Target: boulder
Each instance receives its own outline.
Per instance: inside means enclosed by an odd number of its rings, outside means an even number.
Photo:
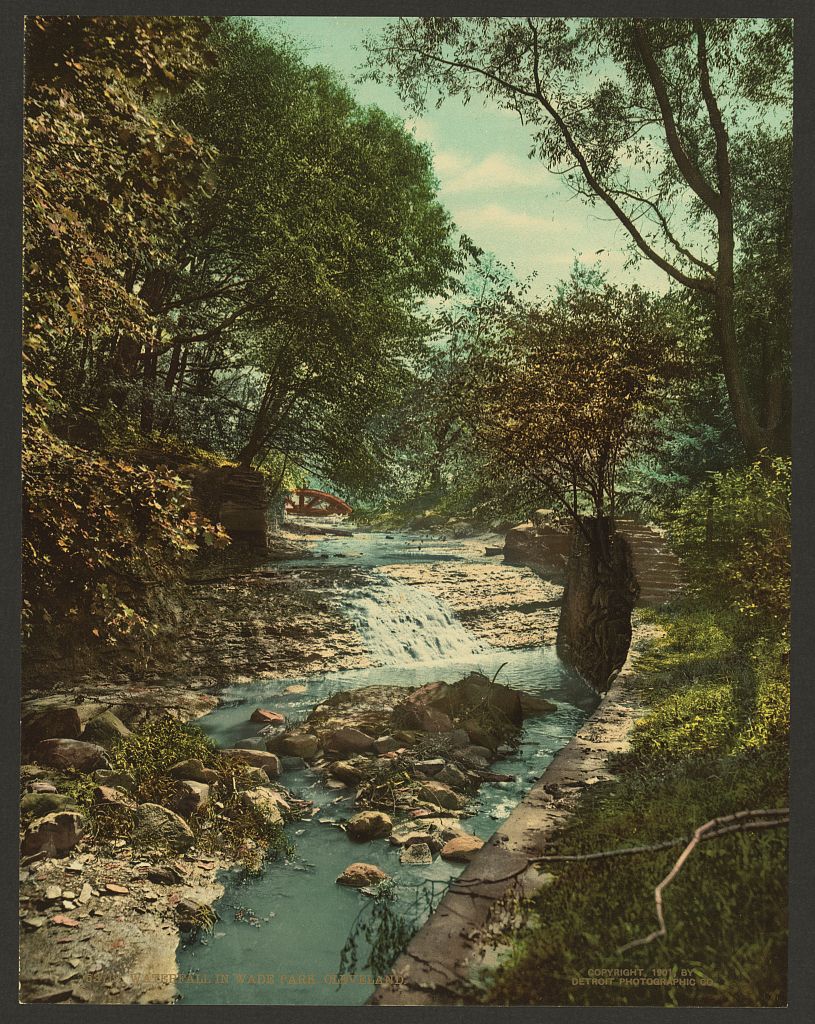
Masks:
[[[265,787],[259,787],[241,792],[239,799],[241,803],[246,809],[257,812],[267,824],[282,825],[284,820],[280,807],[280,801],[277,794]]]
[[[424,774],[428,776],[435,776],[445,767],[446,761],[442,758],[434,758],[417,761],[414,766]]]
[[[347,833],[352,840],[359,841],[367,841],[388,836],[392,830],[392,821],[389,815],[383,812],[367,810],[359,813],[350,818],[347,824]]]
[[[285,723],[285,716],[281,713],[258,707],[252,713],[249,720],[254,723],[258,723],[266,725],[270,724],[275,725],[281,725]]]
[[[389,841],[393,846],[407,847],[418,843],[427,845],[432,852],[439,852],[444,843],[441,831],[434,826],[428,829],[423,829],[404,827],[399,831],[393,831],[389,837]]]
[[[360,730],[350,727],[345,727],[332,732],[326,743],[327,749],[343,753],[361,753],[371,750],[374,742],[373,738]]]
[[[400,863],[410,865],[421,865],[432,864],[433,858],[431,849],[427,842],[416,842],[403,847],[400,856]]]
[[[116,741],[131,736],[131,731],[120,719],[109,710],[105,710],[88,721],[83,732],[83,740],[95,743],[107,749]]]
[[[75,739],[59,738],[51,738],[40,741],[34,749],[34,759],[41,764],[61,769],[72,769],[84,772],[90,772],[105,765],[107,761],[106,751],[99,745]]]
[[[521,691],[520,698],[523,715],[527,717],[551,713],[557,710],[557,705],[545,699]]]
[[[374,865],[361,862],[356,862],[349,865],[336,880],[337,884],[358,888],[363,888],[373,885],[377,885],[389,877],[381,868]]]
[[[482,839],[472,835],[461,835],[447,841],[441,850],[441,857],[449,861],[468,862],[484,844]]]
[[[169,885],[176,885],[184,882],[184,877],[179,870],[171,865],[156,865],[150,866],[147,870],[147,876],[148,880],[156,884]]]
[[[523,719],[520,692],[501,684],[492,682],[489,678],[479,673],[472,673],[453,684],[451,698],[454,707],[461,708],[471,707],[477,704],[485,703],[499,713],[501,718],[515,726],[521,726]]]
[[[70,795],[53,792],[33,792],[25,794],[20,801],[20,811],[25,815],[30,815],[36,818],[40,818],[59,811],[71,808],[78,809],[74,800]]]
[[[430,781],[423,784],[418,792],[419,799],[423,802],[450,810],[462,810],[466,805],[467,799],[443,783],[435,781]]]
[[[304,770],[307,766],[305,760],[301,757],[282,756],[280,759],[283,771],[293,771]]]
[[[272,752],[235,748],[227,748],[221,752],[226,758],[257,768],[261,768],[270,779],[278,778],[281,773],[282,769],[278,756]]]
[[[348,761],[336,761],[329,766],[328,772],[331,777],[339,780],[349,785],[356,785],[363,779],[363,772],[359,767]]]
[[[136,808],[132,839],[135,845],[156,849],[168,848],[175,851],[187,850],[194,842],[194,835],[188,824],[174,811],[155,803],[143,803]]]
[[[195,758],[191,758],[173,765],[169,770],[169,774],[174,778],[182,780],[189,780],[202,783],[210,784],[215,783],[218,779],[218,773],[212,769],[205,767],[200,759]]]
[[[21,722],[22,741],[24,748],[32,747],[44,739],[55,738],[79,739],[87,721],[105,710],[104,705],[93,703],[86,703],[75,705],[52,703],[52,697],[44,700],[34,702],[23,711]]]
[[[25,831],[22,842],[21,851],[24,856],[44,851],[49,856],[56,856],[73,848],[81,837],[84,827],[84,817],[77,811],[58,811],[34,820]]]
[[[208,807],[210,789],[209,785],[192,780],[182,780],[177,785],[172,804],[173,809],[186,817],[194,813],[199,813]]]
[[[315,735],[308,733],[292,733],[281,737],[277,744],[277,749],[280,754],[290,757],[298,757],[306,760],[314,757],[319,751],[319,740]]]

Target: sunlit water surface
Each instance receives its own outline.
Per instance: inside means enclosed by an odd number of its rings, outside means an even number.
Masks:
[[[282,711],[290,722],[303,719],[317,703],[334,692],[373,685],[414,686],[441,678],[451,682],[474,669],[491,676],[501,667],[501,682],[556,702],[556,713],[526,720],[519,750],[491,767],[516,779],[480,787],[477,814],[466,819],[466,828],[487,840],[596,706],[597,696],[559,659],[552,647],[503,651],[473,639],[459,623],[449,607],[422,588],[394,582],[377,568],[384,565],[444,560],[482,561],[471,547],[452,540],[428,540],[409,534],[360,533],[315,541],[315,559],[291,564],[318,572],[329,561],[361,569],[342,584],[341,600],[379,667],[239,686],[223,692],[224,704],[197,723],[223,747],[257,734],[259,726],[248,721],[251,710],[260,705]],[[436,903],[444,888],[465,867],[436,858],[432,865],[411,866],[399,864],[399,850],[384,840],[355,845],[333,824],[352,815],[353,793],[324,787],[315,772],[287,771],[281,781],[296,795],[313,801],[320,810],[311,820],[289,824],[286,828],[297,849],[293,859],[270,864],[260,878],[244,878],[237,871],[225,874],[226,893],[214,906],[220,917],[214,931],[179,950],[181,1001],[199,1004],[362,1004],[374,989],[370,981],[337,982],[341,952],[356,918],[370,897],[334,882],[349,863],[360,860],[378,865],[397,880],[397,905],[413,916],[431,891]],[[365,941],[360,940],[359,974],[365,962]],[[298,692],[284,692],[294,684]]]

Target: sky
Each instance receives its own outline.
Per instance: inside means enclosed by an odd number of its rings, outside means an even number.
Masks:
[[[664,291],[670,283],[665,273],[644,259],[626,270],[628,235],[610,212],[600,205],[592,208],[571,193],[538,160],[528,160],[529,136],[515,113],[473,100],[465,107],[456,97],[416,118],[404,107],[394,89],[372,82],[356,84],[354,80],[366,58],[361,41],[395,19],[344,16],[280,17],[253,18],[265,29],[280,30],[298,42],[305,62],[330,66],[343,79],[359,103],[376,105],[390,114],[402,117],[418,139],[432,147],[435,172],[440,182],[439,197],[460,231],[467,233],[479,247],[494,253],[502,262],[513,265],[520,279],[536,274],[532,292],[544,297],[549,287],[566,278],[576,257],[588,265],[601,264],[609,280],[623,284],[636,282],[648,289]]]

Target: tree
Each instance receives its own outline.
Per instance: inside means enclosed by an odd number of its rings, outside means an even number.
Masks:
[[[787,20],[460,18],[401,19],[369,44],[368,75],[397,86],[403,99],[421,111],[432,89],[442,98],[457,94],[467,103],[476,91],[518,116],[531,133],[532,151],[590,204],[603,203],[626,229],[637,252],[704,301],[710,317],[735,423],[747,452],[785,449],[788,427],[776,385],[784,371],[757,380],[759,396],[751,395],[736,274],[738,254],[746,239],[737,219],[746,192],[766,174],[756,163],[746,179],[734,164],[734,152],[749,145],[758,124],[776,139],[788,136],[791,113],[791,22]]]
[[[149,375],[163,381],[165,423],[178,422],[186,409],[190,431],[200,430],[201,408],[208,409],[206,430],[217,430],[217,444],[244,464],[260,464],[272,453],[352,486],[376,472],[376,441],[365,428],[373,423],[373,410],[400,396],[405,360],[417,346],[424,330],[415,305],[422,296],[443,291],[455,262],[448,216],[438,203],[429,154],[397,121],[374,108],[361,108],[327,69],[307,67],[284,38],[266,38],[248,22],[231,19],[215,27],[210,41],[219,59],[195,92],[182,95],[169,107],[173,118],[219,152],[217,184],[211,196],[201,197],[164,281],[158,304],[172,323],[158,349],[159,365]]]
[[[666,354],[671,348],[672,333],[660,303],[635,287],[626,291],[602,282],[588,288],[582,274],[576,272],[552,303],[529,311],[498,352],[481,403],[480,436],[492,459],[522,475],[540,496],[567,512],[579,525],[586,513],[598,519],[615,517],[618,477],[624,462],[651,440],[655,418],[666,390]]]

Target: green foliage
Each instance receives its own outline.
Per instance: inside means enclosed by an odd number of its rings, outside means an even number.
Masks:
[[[534,901],[534,921],[521,931],[500,967],[490,976],[484,1002],[497,1003],[762,1006],[786,1003],[786,833],[783,829],[762,833],[733,834],[701,845],[665,894],[666,938],[618,955],[614,950],[654,927],[653,888],[672,866],[681,848],[584,862],[555,862],[545,866],[557,876]],[[748,808],[783,807],[787,802],[787,766],[789,671],[780,658],[780,643],[754,643],[745,661],[743,643],[733,632],[734,616],[697,605],[657,617],[667,632],[640,661],[640,676],[652,709],[633,731],[630,750],[614,760],[615,782],[594,785],[581,799],[574,818],[545,852],[568,854],[639,846],[686,835],[712,817]],[[592,970],[641,969],[647,979],[667,969],[670,985],[576,987],[572,980]]]
[[[661,304],[637,288],[625,290],[603,283],[592,286],[575,273],[556,299],[543,308],[530,310],[516,325],[505,346],[497,350],[492,371],[486,382],[478,434],[501,475],[509,469],[520,475],[540,497],[577,516],[587,509],[595,516],[615,515],[617,478],[622,464],[639,450],[652,435],[656,415],[666,391],[667,366],[674,333]]]
[[[222,545],[228,540],[222,528],[213,526],[191,508],[190,487],[168,471],[152,470],[116,458],[88,452],[56,437],[36,416],[30,416],[25,434],[22,458],[24,484],[23,621],[27,631],[53,623],[70,630],[73,642],[97,637],[112,645],[126,636],[144,642],[156,629],[149,619],[150,587],[176,579],[182,562],[197,551],[199,543]],[[50,387],[50,381],[31,376],[25,389]]]
[[[747,467],[713,474],[708,482],[689,494],[673,519],[672,535],[675,548],[687,567],[694,589],[709,602],[726,604],[744,616],[747,629],[766,625],[775,630],[789,622],[791,537],[791,460],[780,458],[758,461]]]

